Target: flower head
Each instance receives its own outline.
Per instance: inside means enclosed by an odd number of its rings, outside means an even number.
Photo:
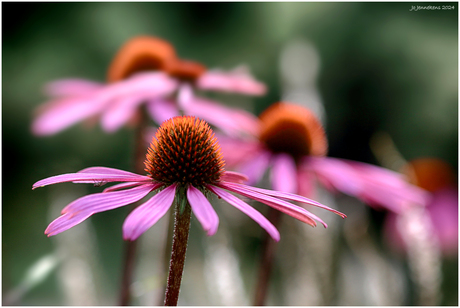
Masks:
[[[309,155],[318,156],[326,156],[328,146],[326,136],[322,125],[311,111],[300,106],[281,103],[277,103],[272,105],[262,113],[259,117],[261,121],[261,127],[259,137],[260,141],[273,153],[287,153],[292,157],[297,160]]]
[[[166,41],[155,37],[139,36],[131,39],[122,46],[109,66],[106,84],[80,79],[64,79],[47,84],[46,93],[52,97],[51,101],[39,107],[32,125],[32,132],[37,135],[52,135],[80,121],[93,117],[100,117],[102,128],[109,133],[115,131],[135,117],[141,105],[145,104],[153,119],[160,123],[181,113],[196,115],[212,123],[216,122],[226,130],[231,130],[235,118],[249,117],[247,113],[224,107],[210,100],[194,97],[193,89],[213,90],[254,95],[264,94],[266,90],[263,84],[253,79],[247,72],[237,71],[228,72],[208,71],[205,66],[197,62],[180,59],[176,54],[174,47]],[[217,110],[222,115],[215,118],[212,114]]]
[[[145,162],[146,170],[155,181],[164,183],[168,185],[175,183],[184,186],[190,184],[196,187],[203,187],[207,184],[216,184],[220,179],[224,172],[224,163],[220,149],[212,132],[208,124],[203,121],[193,117],[177,117],[164,122],[157,132],[155,137],[152,141],[151,146],[148,150],[147,159]]]
[[[124,182],[105,189],[102,193],[91,194],[75,200],[62,210],[62,215],[52,222],[44,232],[49,236],[55,235],[80,223],[95,213],[117,208],[140,200],[151,192],[158,191],[155,195],[130,213],[123,225],[123,235],[125,239],[134,240],[154,224],[168,211],[174,200],[181,202],[186,199],[190,205],[194,214],[208,235],[212,235],[218,230],[219,218],[205,195],[214,194],[226,201],[253,219],[270,234],[273,239],[279,240],[279,234],[275,227],[262,215],[249,205],[228,191],[259,201],[314,227],[318,221],[327,227],[326,223],[318,217],[303,208],[287,201],[295,201],[310,204],[333,212],[343,217],[345,215],[318,202],[290,193],[261,189],[242,184],[247,179],[244,175],[234,172],[225,171],[223,158],[217,141],[207,123],[194,117],[184,116],[170,119],[161,125],[147,153],[145,164],[148,175],[140,175],[116,169],[101,167],[92,167],[73,173],[60,175],[44,179],[35,183],[32,189],[52,184],[71,181],[75,183],[95,183]]]
[[[443,254],[448,257],[458,255],[458,187],[452,167],[447,163],[441,159],[429,157],[431,158],[420,158],[410,161],[403,166],[402,172],[408,176],[410,182],[432,193],[432,197],[427,204],[426,209],[427,217],[429,220],[428,224],[432,226],[433,234],[439,242],[440,248]],[[401,218],[394,213],[390,213],[385,220],[384,231],[390,245],[398,250],[404,250],[408,247],[402,238],[401,231],[398,227],[398,222]]]
[[[408,183],[401,174],[383,168],[349,160],[325,157],[327,150],[327,142],[325,133],[319,121],[309,109],[295,104],[280,102],[271,106],[259,116],[258,127],[259,133],[253,134],[252,138],[240,139],[224,137],[219,138],[228,165],[248,175],[250,183],[256,183],[263,175],[267,169],[271,169],[271,186],[276,190],[300,194],[306,196],[312,196],[314,192],[314,181],[318,181],[328,189],[333,191],[337,190],[356,197],[373,206],[382,206],[396,212],[400,211],[410,204],[425,204],[428,197],[424,191]]]

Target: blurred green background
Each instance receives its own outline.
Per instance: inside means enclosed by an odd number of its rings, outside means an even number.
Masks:
[[[294,40],[304,40],[314,47],[319,57],[319,68],[315,85],[323,103],[327,120],[326,129],[330,146],[329,155],[377,164],[368,142],[377,131],[387,131],[406,160],[430,155],[445,160],[457,171],[458,166],[458,10],[456,2],[454,10],[409,10],[418,3],[72,3],[22,3],[2,2],[3,43],[2,50],[2,178],[2,295],[16,305],[63,305],[79,303],[78,297],[69,293],[72,288],[90,304],[116,305],[123,246],[121,227],[129,209],[123,208],[95,215],[84,224],[51,239],[42,234],[49,223],[67,203],[82,195],[101,190],[90,185],[62,184],[31,191],[34,181],[53,175],[75,171],[91,166],[104,166],[132,170],[133,132],[128,127],[112,134],[103,133],[99,126],[89,129],[76,125],[54,136],[37,138],[31,134],[30,127],[34,109],[46,100],[41,90],[47,82],[61,78],[76,77],[100,81],[105,80],[106,70],[117,49],[132,36],[144,34],[162,37],[172,43],[182,58],[200,61],[208,67],[230,69],[241,64],[247,65],[255,77],[268,85],[268,95],[252,99],[243,98],[256,114],[282,97],[279,59],[284,48]],[[197,269],[207,269],[201,249],[210,243],[222,243],[222,237],[206,238],[195,221],[192,227],[182,293],[182,304],[199,305],[218,305],[226,303],[212,298],[206,290],[196,291],[193,287],[206,285],[207,276]],[[225,218],[225,210],[217,208],[223,230],[227,230],[233,239],[233,247],[239,260],[243,290],[251,300],[261,238],[245,229],[254,226],[232,225],[240,216]],[[161,255],[165,219],[144,236],[138,259],[148,270],[137,273],[135,304],[153,303],[159,282],[155,275]],[[454,259],[443,260],[442,305],[458,305],[458,260]],[[372,237],[383,257],[401,265],[401,271],[408,271],[403,257],[391,255],[381,239],[381,229],[384,213],[366,208]],[[31,267],[45,256],[52,256],[39,264],[49,264],[49,274],[31,273]],[[268,302],[275,305],[290,304],[285,293],[276,290]],[[337,294],[329,304],[374,304],[358,298],[347,303]],[[399,305],[416,304],[409,282],[408,287]],[[273,276],[275,286],[286,286],[286,279],[279,268]],[[64,282],[68,275],[88,279],[71,287]],[[220,99],[227,102],[238,101],[242,96],[222,95]],[[187,284],[187,275],[199,282]],[[336,293],[340,293],[340,284],[334,284]],[[283,241],[289,234],[281,232]],[[30,276],[38,277],[35,284]]]

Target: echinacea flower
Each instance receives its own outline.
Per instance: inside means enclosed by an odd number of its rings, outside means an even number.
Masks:
[[[432,193],[432,197],[426,207],[427,218],[432,226],[433,232],[438,242],[443,255],[449,257],[458,255],[458,189],[454,173],[451,166],[441,159],[435,158],[420,158],[407,162],[401,171],[408,176],[410,182]],[[385,221],[384,230],[387,239],[391,246],[401,251],[405,250],[407,246],[403,239],[397,224],[400,218],[393,213],[389,213]]]
[[[58,234],[80,223],[95,213],[114,209],[140,200],[151,192],[156,191],[155,195],[130,213],[123,224],[123,238],[133,241],[153,225],[168,211],[174,200],[180,204],[189,203],[194,214],[208,235],[213,235],[218,230],[219,218],[207,198],[212,192],[250,217],[269,233],[272,238],[278,241],[280,236],[276,228],[260,213],[243,201],[234,196],[231,192],[259,201],[310,225],[315,226],[317,221],[328,227],[323,220],[303,208],[287,201],[295,201],[305,203],[325,209],[344,217],[344,214],[310,199],[293,194],[257,188],[242,184],[247,179],[244,175],[234,172],[225,171],[224,162],[219,145],[208,124],[204,121],[194,117],[183,116],[170,119],[161,125],[152,141],[145,160],[145,169],[149,175],[140,175],[116,169],[101,167],[91,167],[78,172],[54,176],[37,182],[33,185],[33,189],[47,185],[65,182],[104,184],[110,182],[124,182],[107,188],[103,192],[84,196],[72,202],[63,209],[60,216],[49,225],[45,232],[49,236]]]
[[[339,191],[358,198],[373,206],[382,206],[395,212],[399,212],[411,204],[425,205],[428,197],[425,191],[409,184],[401,174],[379,167],[359,162],[336,158],[326,157],[328,144],[324,130],[319,121],[310,110],[302,106],[284,102],[280,102],[272,105],[261,114],[258,119],[252,120],[259,125],[259,133],[245,139],[222,137],[219,141],[229,167],[245,174],[249,177],[249,184],[258,182],[262,177],[267,169],[271,169],[270,176],[271,187],[276,190],[312,197],[316,180],[326,188],[332,191]]]
[[[235,126],[233,122],[246,117],[246,112],[222,106],[208,99],[193,96],[193,89],[224,91],[252,95],[262,95],[267,90],[263,84],[253,79],[246,71],[238,70],[228,72],[208,70],[200,63],[179,59],[176,55],[174,48],[167,42],[156,37],[140,36],[133,38],[123,45],[112,61],[108,71],[107,84],[81,79],[62,79],[48,84],[45,90],[47,95],[51,96],[51,101],[38,107],[32,126],[32,132],[37,135],[51,135],[61,131],[76,123],[89,118],[99,117],[103,130],[112,133],[137,116],[140,105],[145,104],[147,110],[158,123],[183,113],[197,116],[213,124],[216,123],[230,133]],[[219,113],[217,117],[212,113]],[[245,128],[251,130],[251,126]]]

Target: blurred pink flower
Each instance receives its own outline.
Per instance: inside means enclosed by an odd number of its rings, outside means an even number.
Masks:
[[[432,197],[426,206],[426,210],[435,235],[439,243],[441,251],[444,255],[449,257],[458,255],[458,189],[456,183],[455,176],[450,165],[440,159],[434,158],[418,158],[407,163],[402,172],[408,176],[411,182],[424,189],[432,193]],[[403,251],[407,248],[397,225],[399,217],[395,214],[389,213],[385,222],[384,231],[387,240],[393,248],[399,251]]]
[[[339,191],[358,198],[372,206],[383,207],[395,212],[399,212],[412,204],[425,205],[429,196],[425,191],[410,184],[406,181],[403,175],[383,168],[363,163],[342,159],[326,157],[327,149],[327,142],[325,133],[319,121],[310,110],[304,107],[284,102],[280,102],[272,105],[257,118],[252,119],[258,126],[258,133],[253,135],[249,138],[234,138],[222,136],[219,140],[228,165],[230,169],[234,168],[248,176],[250,185],[257,182],[262,178],[266,170],[271,169],[270,174],[271,187],[275,190],[298,194],[310,197],[314,195],[314,187],[316,180],[330,191]]]
[[[49,236],[58,234],[82,222],[95,213],[114,209],[140,200],[152,191],[160,191],[129,214],[123,225],[123,238],[133,241],[159,220],[171,206],[175,198],[178,204],[184,204],[187,199],[193,212],[208,235],[213,235],[217,231],[219,220],[217,215],[206,196],[211,192],[231,204],[254,220],[269,233],[274,240],[279,241],[280,235],[276,228],[262,215],[246,203],[233,195],[228,191],[259,201],[312,226],[316,226],[315,219],[327,227],[326,223],[318,217],[306,210],[287,201],[295,201],[305,203],[328,210],[345,218],[344,214],[310,199],[290,193],[262,189],[241,184],[248,179],[240,173],[224,171],[224,162],[219,145],[207,123],[194,117],[184,116],[170,119],[161,125],[148,151],[145,164],[148,175],[140,175],[116,169],[101,167],[92,167],[73,173],[54,176],[38,181],[33,185],[33,189],[47,185],[65,182],[104,184],[110,182],[124,182],[105,189],[102,193],[91,194],[75,200],[64,208],[61,215],[49,225],[45,232]]]
[[[159,123],[181,113],[192,114],[218,125],[228,132],[232,132],[236,119],[246,117],[248,113],[222,106],[208,99],[194,97],[192,89],[212,90],[262,96],[266,90],[265,86],[256,80],[248,73],[240,69],[228,72],[214,70],[208,71],[200,63],[178,59],[172,46],[166,41],[154,37],[140,36],[128,41],[119,51],[110,65],[108,73],[108,84],[81,79],[64,79],[49,83],[44,90],[51,98],[49,102],[37,108],[31,131],[37,135],[52,135],[80,121],[95,117],[100,118],[102,128],[107,132],[114,132],[129,121],[135,119],[140,105],[145,104],[150,115]],[[218,113],[218,117],[212,115]]]

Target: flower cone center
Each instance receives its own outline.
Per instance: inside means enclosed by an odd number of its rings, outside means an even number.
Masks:
[[[418,158],[407,163],[403,168],[402,172],[407,175],[411,183],[431,192],[434,192],[440,189],[455,185],[455,176],[451,166],[447,163],[437,158]]]
[[[207,184],[212,184],[218,182],[224,171],[225,162],[223,160],[221,151],[216,139],[209,125],[204,121],[194,117],[188,116],[182,116],[180,117],[175,117],[164,122],[157,131],[148,150],[147,157],[145,162],[146,170],[155,181],[170,185],[176,182],[182,186],[190,184],[196,187],[201,187]]]
[[[130,40],[123,45],[115,56],[109,68],[108,75],[108,82],[115,82],[126,78],[135,73],[142,71],[147,71],[158,70],[167,71],[176,59],[175,51],[172,45],[165,41],[158,38],[145,36],[139,36]]]
[[[280,102],[272,105],[262,113],[259,117],[261,121],[261,130],[259,138],[272,152],[277,153],[281,152],[290,154],[296,159],[306,155],[323,156],[327,154],[327,140],[324,130],[316,116],[308,108],[288,103]]]
[[[162,71],[176,78],[188,81],[193,81],[200,77],[206,70],[204,66],[196,62],[178,59],[174,47],[166,41],[155,37],[140,36],[132,39],[125,43],[120,49],[114,58],[109,68],[107,77],[109,82],[115,82],[126,78],[136,73],[143,71]]]

